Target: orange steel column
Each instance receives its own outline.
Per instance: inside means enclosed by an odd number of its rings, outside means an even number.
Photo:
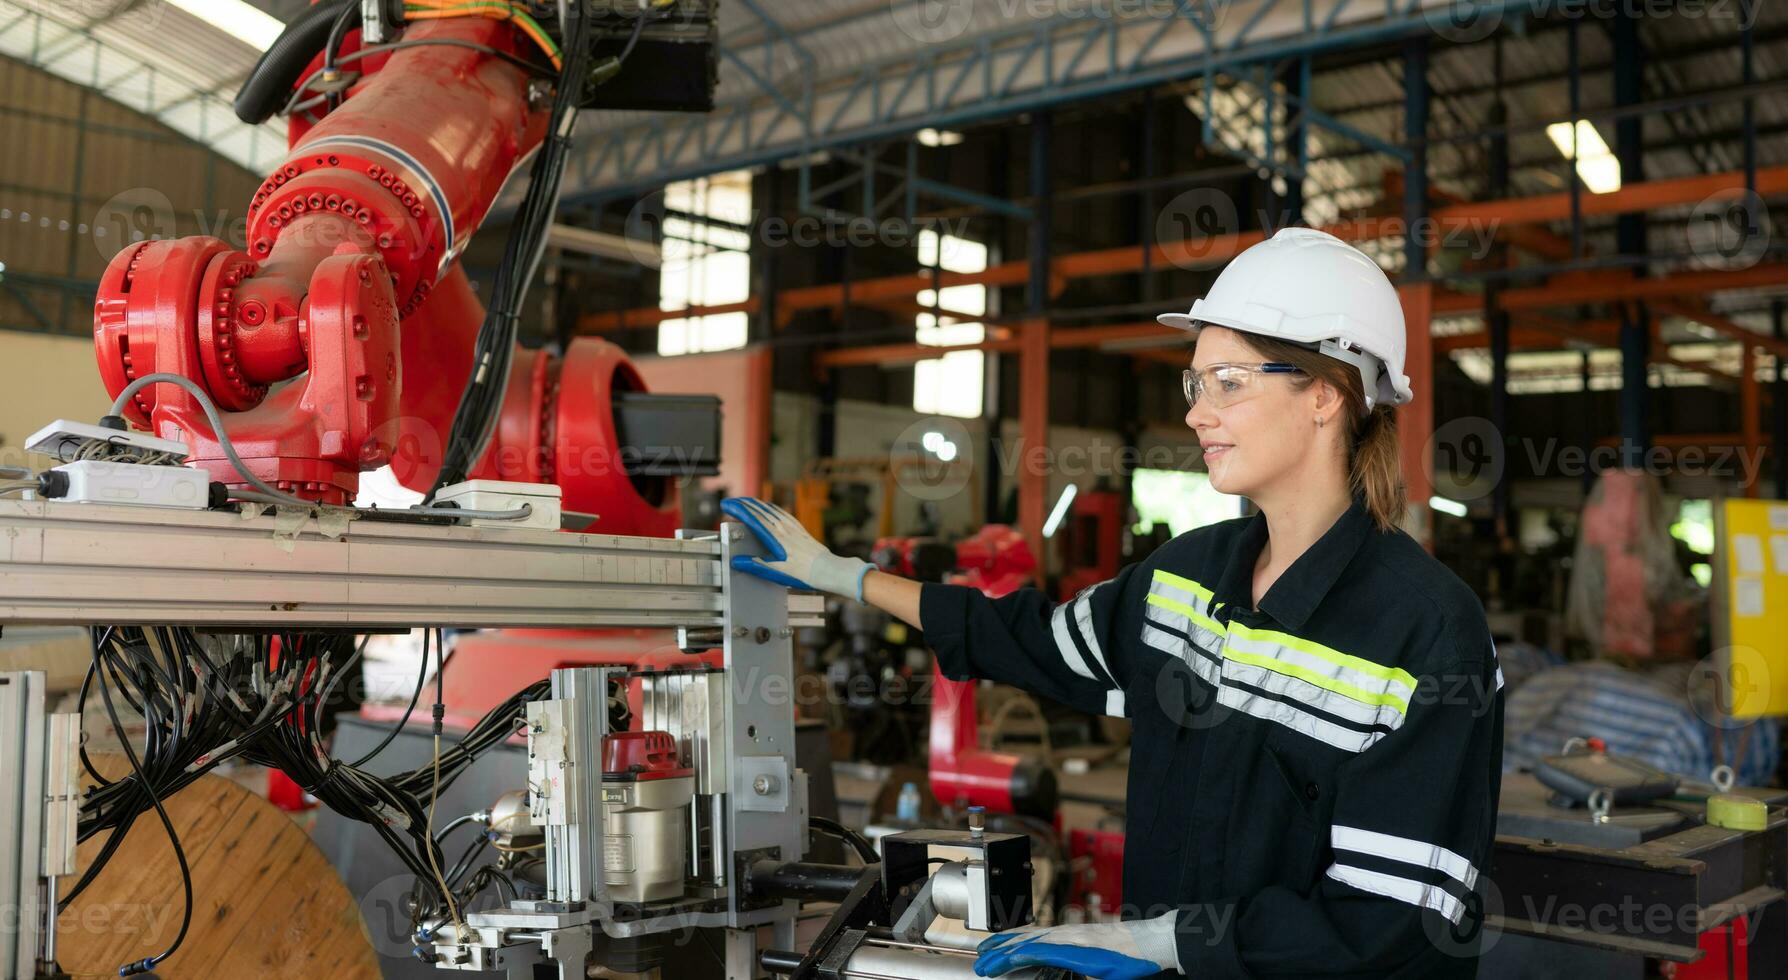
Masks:
[[[1026,320],[1020,327],[1019,368],[1021,451],[1013,456],[1018,462],[1018,510],[1019,526],[1037,560],[1036,580],[1040,586],[1045,578],[1046,566],[1042,529],[1047,512],[1049,426],[1048,422],[1049,388],[1050,325],[1046,319]],[[998,465],[996,460],[988,460],[989,465]]]
[[[773,396],[773,349],[765,346],[749,353],[747,361],[750,379],[747,389],[747,437],[748,463],[740,482],[746,487],[759,487],[769,484],[771,470],[770,459],[772,446]]]
[[[1742,466],[1744,495],[1749,498],[1759,497],[1758,473],[1762,449],[1760,388],[1756,376],[1756,346],[1746,343],[1743,348],[1740,379],[1741,420],[1745,458]],[[1783,447],[1776,447],[1777,451],[1783,451]]]
[[[1404,477],[1415,521],[1409,532],[1426,546],[1430,546],[1432,518],[1428,505],[1432,492],[1429,452],[1434,425],[1433,410],[1433,344],[1430,326],[1434,287],[1430,281],[1401,286],[1398,290],[1404,313],[1407,341],[1405,367],[1413,392],[1413,400],[1399,409],[1398,416]]]

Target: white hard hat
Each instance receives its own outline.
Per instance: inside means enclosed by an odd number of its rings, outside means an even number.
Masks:
[[[1369,256],[1330,234],[1311,228],[1289,227],[1241,252],[1225,267],[1204,297],[1195,301],[1189,312],[1158,315],[1159,323],[1196,333],[1203,325],[1214,325],[1312,346],[1356,366],[1361,372],[1368,411],[1377,403],[1404,405],[1413,397],[1404,371],[1407,340],[1401,302],[1387,276]]]

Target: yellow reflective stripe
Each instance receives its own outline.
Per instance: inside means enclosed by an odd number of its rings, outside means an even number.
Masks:
[[[1415,678],[1405,670],[1389,667],[1337,651],[1305,639],[1277,631],[1250,628],[1238,623],[1230,623],[1230,629],[1236,635],[1245,639],[1277,644],[1384,681],[1404,684],[1412,693],[1418,685]]]
[[[1214,597],[1211,590],[1197,582],[1157,568],[1153,574],[1154,580],[1177,588],[1199,597],[1208,605],[1212,602]]]
[[[1213,619],[1188,604],[1151,592],[1146,597],[1147,604],[1158,606],[1187,617],[1194,623],[1220,635],[1224,632],[1224,627]]]
[[[1225,659],[1255,666],[1270,671],[1299,679],[1330,692],[1369,705],[1390,707],[1401,715],[1406,715],[1408,699],[1391,692],[1369,692],[1349,683],[1329,677],[1300,665],[1257,654],[1244,652],[1228,646],[1224,652]]]

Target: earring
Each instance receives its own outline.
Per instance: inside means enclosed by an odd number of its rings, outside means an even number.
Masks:
[[[1315,424],[1319,429],[1323,427],[1324,423],[1323,417],[1318,416],[1315,420]]]

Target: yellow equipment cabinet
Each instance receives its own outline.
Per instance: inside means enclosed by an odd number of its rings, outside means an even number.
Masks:
[[[1728,680],[1726,709],[1734,719],[1788,714],[1788,501],[1729,499],[1715,501],[1716,556],[1714,561],[1713,640],[1721,671]]]

